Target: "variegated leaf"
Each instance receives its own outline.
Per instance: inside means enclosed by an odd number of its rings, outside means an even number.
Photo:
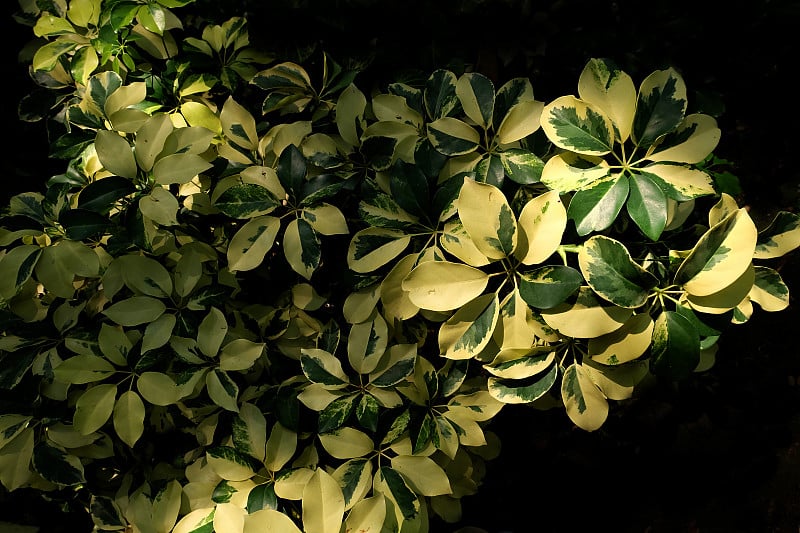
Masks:
[[[340,134],[345,141],[352,146],[360,146],[361,142],[361,136],[366,126],[364,116],[367,102],[364,94],[355,85],[351,84],[341,93],[337,101],[335,118],[337,127]]]
[[[292,269],[303,277],[308,280],[320,265],[322,253],[320,240],[310,224],[302,218],[295,218],[289,222],[284,232],[283,245],[284,254]]]
[[[387,508],[385,498],[381,493],[376,495],[366,498],[356,503],[347,515],[345,522],[345,531],[359,532],[360,531],[380,531],[385,523]]]
[[[491,80],[482,74],[474,72],[470,72],[462,75],[457,81],[455,88],[456,94],[467,117],[485,130],[491,123],[494,109],[495,99],[495,93],[494,86]]]
[[[708,230],[698,241],[690,253],[681,264],[675,276],[675,283],[680,284],[690,294],[696,296],[706,296],[720,291],[738,279],[751,264],[757,240],[757,229],[745,209],[739,209]]]
[[[628,308],[635,308],[645,304],[651,290],[658,282],[657,278],[639,265],[634,262],[629,252],[621,242],[604,236],[597,235],[588,239],[580,249],[578,256],[578,260],[582,274],[586,281],[599,296],[618,306]]]
[[[578,86],[579,95],[581,99],[598,107],[610,118],[614,126],[618,142],[622,143],[626,141],[630,134],[632,126],[636,103],[636,89],[632,80],[629,75],[622,71],[612,62],[606,59],[593,58],[589,60],[580,75]]]
[[[363,273],[374,271],[387,263],[404,251],[410,242],[410,236],[400,231],[375,227],[370,227],[359,231],[353,237],[348,248],[347,258],[348,266],[356,272]]]
[[[460,104],[456,92],[457,78],[453,72],[443,69],[436,69],[429,77],[425,84],[423,92],[423,101],[428,117],[433,120],[449,116],[458,108]]]
[[[676,312],[664,310],[655,320],[651,353],[651,370],[654,374],[671,379],[679,379],[688,375],[697,367],[700,359],[700,339],[697,330],[687,318]]]
[[[339,483],[344,497],[345,509],[346,512],[363,500],[371,487],[373,471],[372,463],[369,459],[363,458],[354,458],[344,462],[331,473],[332,477]]]
[[[771,268],[763,266],[756,266],[754,284],[749,294],[750,299],[758,304],[764,310],[770,312],[781,311],[790,305],[789,289],[781,277],[779,272]]]
[[[612,121],[603,111],[594,105],[572,96],[562,96],[545,106],[541,115],[541,125],[544,132],[550,141],[559,148],[585,155],[601,156],[610,152],[613,146],[615,135]]]
[[[220,478],[230,481],[241,481],[249,479],[255,475],[253,460],[247,455],[230,446],[216,446],[207,450],[205,456],[209,466]]]
[[[555,351],[546,346],[537,346],[530,348],[513,348],[500,351],[491,363],[482,366],[494,376],[504,379],[524,379],[535,375],[547,369],[555,359]]]
[[[704,196],[715,194],[712,178],[708,174],[701,170],[689,168],[688,166],[676,164],[654,163],[637,170],[637,176],[645,176],[661,187],[667,196],[679,201],[685,201]]]
[[[303,372],[308,379],[313,383],[317,383],[331,387],[339,388],[349,383],[349,379],[342,369],[341,362],[333,355],[323,350],[314,348],[308,348],[301,351],[301,364]]]
[[[649,373],[647,361],[637,361],[629,364],[609,366],[600,364],[590,359],[584,359],[581,366],[591,381],[597,385],[607,399],[618,401],[629,399],[633,396],[636,385],[642,381]]]
[[[540,312],[547,325],[567,337],[590,339],[610,333],[620,328],[633,313],[632,309],[609,305],[599,299],[591,288],[583,286],[579,290],[576,298]]]
[[[478,148],[480,141],[480,133],[468,124],[458,119],[451,117],[443,117],[432,122],[427,125],[428,139],[437,151],[448,156],[455,156],[462,155],[473,152]]]
[[[440,261],[428,261],[420,264],[412,270],[402,283],[403,290],[409,292],[409,299],[420,308],[435,311],[448,311],[462,306],[483,293],[489,281],[488,275],[480,270],[463,264]]]
[[[588,347],[588,352],[592,360],[605,365],[620,365],[638,358],[644,354],[651,345],[654,322],[648,313],[642,313],[631,316],[618,330],[589,340]]]
[[[419,308],[410,300],[408,292],[402,289],[402,282],[414,267],[418,258],[418,254],[414,253],[405,256],[396,263],[380,284],[380,300],[386,313],[390,316],[400,320],[408,320],[414,316],[419,312]]]
[[[229,411],[238,412],[238,405],[237,401],[239,392],[239,388],[235,381],[232,380],[225,371],[215,369],[206,374],[206,389],[211,400],[217,405]]]
[[[259,183],[240,183],[229,187],[214,197],[214,207],[228,216],[239,219],[247,219],[267,214],[273,211],[279,206],[282,199],[277,197],[266,187]]]
[[[578,235],[584,236],[592,232],[598,232],[607,229],[615,220],[626,200],[630,189],[628,177],[622,174],[617,174],[595,181],[589,186],[575,193],[570,201],[568,209],[568,217],[574,221]]]
[[[500,304],[500,315],[498,324],[493,333],[493,340],[500,350],[511,349],[522,349],[526,350],[533,344],[537,331],[531,323],[533,321],[532,312],[521,295],[518,286],[513,291],[508,294]]]
[[[715,293],[699,296],[688,293],[685,295],[687,303],[695,310],[703,313],[712,314],[723,314],[737,307],[742,301],[746,299],[754,287],[755,277],[755,269],[751,263],[746,270],[735,280]]]
[[[488,390],[492,397],[505,404],[519,404],[532,403],[546,394],[554,385],[558,377],[558,365],[552,363],[548,370],[533,376],[522,379],[505,379],[497,377],[492,377],[488,378],[487,383]]]
[[[503,151],[499,154],[503,169],[506,177],[519,184],[526,185],[540,182],[545,164],[540,157],[527,149],[517,148],[511,148]]]
[[[220,115],[220,119],[223,131],[227,139],[236,145],[247,150],[255,150],[258,145],[258,137],[255,120],[246,108],[234,100],[230,95],[223,105]]]
[[[561,242],[562,237],[567,225],[567,214],[559,195],[558,191],[550,191],[534,198],[525,204],[520,214],[518,223],[519,233],[518,244],[514,254],[521,263],[528,265],[538,264],[544,261],[554,253]]]
[[[645,78],[640,86],[637,101],[632,133],[632,138],[638,147],[649,147],[660,137],[673,131],[683,120],[687,105],[686,88],[684,81],[678,72],[672,68],[654,72]]]
[[[479,250],[467,232],[458,217],[446,223],[440,235],[440,246],[447,252],[463,262],[469,265],[476,267],[485,266],[492,261]]]
[[[496,293],[480,296],[459,308],[439,329],[438,340],[440,353],[450,359],[469,359],[475,357],[489,342],[499,317],[499,304]]]
[[[319,440],[324,449],[332,456],[339,459],[349,459],[366,456],[374,450],[374,444],[370,437],[365,433],[354,428],[348,427],[341,427],[332,431],[319,434]]]
[[[501,259],[510,255],[517,246],[518,235],[516,218],[502,191],[493,185],[483,183],[467,178],[462,185],[458,199],[458,212],[460,220],[475,245],[483,254],[492,259]]]
[[[594,431],[600,428],[607,418],[609,407],[605,396],[596,384],[592,381],[587,373],[579,363],[572,363],[565,371],[562,379],[561,394],[568,416],[579,427],[587,431]]]
[[[228,268],[232,271],[244,271],[253,270],[261,264],[266,254],[272,247],[281,223],[279,218],[266,215],[262,215],[249,221],[241,227],[231,239],[227,252]]]
[[[388,348],[375,369],[370,373],[369,380],[370,384],[376,387],[391,387],[411,376],[414,371],[417,354],[417,344],[395,344]]]
[[[548,309],[560,304],[576,292],[583,282],[583,277],[579,271],[566,265],[542,266],[532,271],[521,274],[517,278],[520,295],[527,304],[536,309]]]
[[[759,232],[755,251],[753,257],[757,259],[768,259],[782,256],[800,246],[800,215],[790,212],[782,211],[777,213],[767,228]]]
[[[357,372],[361,374],[368,374],[376,368],[388,345],[389,337],[389,329],[387,323],[381,315],[376,313],[372,319],[352,326],[348,336],[347,352],[350,365]]]
[[[373,486],[375,491],[382,494],[394,504],[400,521],[414,519],[420,512],[421,503],[415,493],[407,485],[400,473],[388,466],[381,466],[376,472],[374,477]]]
[[[717,122],[713,117],[703,114],[692,114],[685,117],[675,132],[666,135],[657,144],[654,151],[648,154],[648,160],[659,162],[673,162],[694,164],[699,163],[711,154],[718,144],[721,137],[721,131],[717,126]]]

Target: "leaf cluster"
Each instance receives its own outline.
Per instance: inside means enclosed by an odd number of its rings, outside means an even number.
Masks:
[[[322,53],[319,71],[250,47],[247,21],[239,16],[192,34],[175,13],[192,0],[21,2],[38,40],[31,67],[34,79],[56,96],[39,114],[60,121],[64,132],[52,150],[68,162],[66,171],[49,179],[45,190],[13,196],[0,219],[0,388],[18,399],[0,404],[0,481],[6,489],[80,490],[97,531],[427,531],[432,515],[457,523],[463,497],[477,492],[486,463],[499,452],[499,440],[489,429],[492,418],[510,403],[562,409],[575,426],[593,432],[604,424],[614,402],[629,399],[652,379],[680,380],[712,367],[720,336],[729,325],[746,323],[757,306],[770,313],[789,306],[789,288],[767,262],[800,247],[800,218],[784,211],[760,231],[712,170],[720,129],[708,114],[688,114],[685,82],[674,68],[653,72],[638,85],[609,59],[589,59],[578,81],[578,94],[539,102],[530,79],[514,78],[498,87],[484,74],[437,69],[419,84],[398,81],[381,87],[359,88],[358,72]]]

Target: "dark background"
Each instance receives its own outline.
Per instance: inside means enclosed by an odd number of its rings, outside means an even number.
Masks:
[[[251,38],[258,45],[290,54],[309,43],[318,44],[338,59],[355,57],[372,63],[356,84],[379,82],[401,72],[410,77],[441,67],[466,64],[493,78],[497,86],[515,76],[531,77],[537,99],[548,101],[563,94],[576,94],[579,73],[590,57],[610,57],[638,83],[651,71],[671,65],[681,72],[689,90],[690,107],[716,116],[723,135],[715,155],[731,161],[744,190],[739,203],[746,206],[761,229],[779,209],[797,211],[800,174],[795,161],[798,136],[796,80],[800,2],[784,0],[714,3],[697,0],[608,2],[584,0],[545,2],[507,0],[426,2],[389,0],[234,2],[198,1],[197,8],[224,19],[248,13]],[[457,526],[433,522],[431,531],[452,532],[460,526],[477,526],[491,533],[606,531],[622,532],[793,533],[800,529],[800,348],[797,336],[800,314],[795,294],[800,290],[800,259],[796,254],[767,264],[779,270],[793,293],[789,309],[769,314],[757,307],[749,323],[733,327],[722,336],[716,366],[684,384],[662,384],[633,401],[614,403],[609,421],[594,434],[574,428],[562,410],[543,412],[517,408],[504,409],[490,427],[504,443],[501,455],[490,463],[479,494],[463,499],[464,518]],[[41,188],[47,176],[63,171],[63,163],[47,160],[47,135],[42,124],[23,124],[15,117],[16,102],[32,88],[24,69],[14,62],[18,50],[31,33],[9,19],[15,3],[7,2],[2,19],[5,86],[2,186],[4,195]],[[43,532],[80,531],[55,509],[15,494],[0,496],[0,519],[38,524]]]

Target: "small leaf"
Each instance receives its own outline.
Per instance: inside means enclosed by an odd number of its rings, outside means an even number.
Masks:
[[[487,385],[489,394],[498,401],[507,404],[520,404],[533,402],[545,395],[554,385],[558,376],[558,365],[552,364],[546,372],[530,377],[522,379],[507,379],[495,377],[488,378]]]
[[[459,308],[440,328],[438,336],[439,352],[449,359],[469,359],[477,356],[489,342],[499,317],[499,304],[496,293],[482,295]]]
[[[632,138],[637,146],[645,148],[653,144],[658,138],[672,131],[682,122],[687,105],[686,88],[684,81],[677,71],[671,68],[654,72],[647,76],[640,86],[637,100],[632,132]]]
[[[294,219],[289,222],[284,232],[283,247],[286,258],[293,270],[308,280],[319,266],[321,261],[322,253],[320,240],[310,224],[305,219]]]
[[[655,320],[651,350],[652,354],[651,370],[654,374],[676,380],[688,376],[700,362],[700,339],[697,331],[688,319],[674,311],[663,311]]]
[[[137,388],[139,392],[145,400],[154,405],[165,406],[173,404],[177,402],[180,396],[179,390],[174,380],[168,375],[163,373],[150,371],[142,373],[137,381]]]
[[[267,214],[275,210],[280,204],[280,199],[276,198],[270,190],[261,184],[249,183],[242,183],[231,186],[223,191],[214,201],[214,206],[228,216],[239,219],[245,219]]]
[[[541,114],[541,126],[549,140],[559,148],[585,155],[604,155],[611,151],[614,140],[614,128],[611,120],[597,107],[572,96],[562,96],[545,106]]]
[[[586,281],[599,296],[618,306],[628,308],[634,308],[644,305],[650,293],[650,289],[656,286],[658,282],[657,278],[642,267],[633,261],[628,251],[622,243],[614,239],[597,235],[587,240],[581,248],[578,254],[578,259],[581,270]]]
[[[668,212],[667,197],[659,186],[645,174],[638,174],[629,179],[630,190],[628,200],[626,204],[627,212],[631,218],[647,237],[654,241],[658,240],[667,223]]]
[[[221,370],[215,370],[206,374],[206,385],[209,396],[215,404],[229,411],[238,412],[237,398],[239,393],[239,386],[229,377],[227,373]]]
[[[199,325],[197,329],[197,346],[203,354],[209,357],[216,357],[228,331],[228,325],[224,313],[216,307],[211,306],[208,312]]]
[[[313,383],[319,383],[327,386],[340,387],[349,383],[348,379],[342,368],[341,363],[335,356],[321,349],[303,349],[301,352],[301,364],[304,375]]]
[[[567,214],[557,191],[550,191],[534,198],[527,202],[520,213],[519,222],[520,235],[515,255],[523,264],[528,265],[541,263],[550,257],[557,249],[567,225]]]
[[[254,218],[241,227],[231,239],[227,252],[228,268],[232,271],[246,271],[253,270],[261,264],[266,254],[272,247],[281,223],[279,218],[265,215]]]
[[[443,261],[427,261],[414,268],[402,283],[403,289],[409,293],[410,300],[420,308],[435,311],[445,311],[458,308],[483,293],[488,283],[488,275],[478,269],[462,264]]]
[[[372,272],[392,260],[405,250],[410,242],[410,236],[400,231],[374,227],[370,227],[357,232],[353,237],[348,248],[347,257],[348,266],[356,272],[361,273]]]
[[[374,450],[374,444],[367,434],[351,427],[341,427],[332,431],[319,434],[320,442],[325,450],[332,456],[338,459],[349,459],[366,456]]]

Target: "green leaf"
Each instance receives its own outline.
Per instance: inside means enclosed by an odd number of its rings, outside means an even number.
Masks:
[[[43,441],[35,446],[33,453],[33,465],[36,471],[46,480],[52,483],[63,486],[74,486],[85,482],[84,472],[84,468],[79,458],[66,452],[60,447],[50,445]]]
[[[246,509],[251,516],[261,510],[278,510],[278,500],[274,488],[274,483],[269,481],[253,488],[248,494]],[[281,513],[279,514],[284,517],[291,523],[290,519],[285,515]],[[280,529],[275,530],[280,532]]]
[[[166,268],[158,261],[150,257],[129,254],[118,258],[125,284],[136,293],[157,298],[167,298],[171,296],[173,287],[172,279]]]
[[[378,423],[378,416],[380,408],[380,403],[370,394],[366,393],[362,394],[356,406],[356,416],[360,425],[365,428],[373,432],[377,431]]]
[[[607,229],[615,220],[627,198],[629,191],[629,179],[621,174],[595,181],[590,187],[576,192],[571,200],[567,211],[569,218],[575,222],[576,230],[581,237],[593,232],[598,232]]]
[[[296,195],[299,193],[306,178],[307,172],[307,163],[304,156],[294,144],[289,144],[280,154],[276,171],[279,179],[284,188]]]
[[[100,213],[107,213],[120,200],[136,192],[136,188],[131,180],[120,176],[112,175],[94,181],[81,190],[78,200],[77,208],[93,211]]]
[[[223,347],[219,357],[220,362],[219,366],[220,370],[229,371],[244,371],[250,369],[265,351],[265,343],[259,343],[251,341],[247,339],[234,339]]]
[[[152,170],[156,160],[163,150],[166,139],[175,130],[168,113],[163,113],[151,116],[136,132],[134,155],[139,167],[148,172]]]
[[[668,197],[681,202],[704,196],[715,194],[714,181],[706,172],[683,165],[654,163],[637,170],[636,176],[645,176],[660,187]]]
[[[98,528],[102,530],[122,530],[126,527],[127,523],[120,508],[114,500],[108,497],[92,495],[89,508],[93,521]]]
[[[501,259],[510,255],[517,246],[518,235],[516,218],[502,191],[493,185],[484,183],[479,183],[472,179],[466,178],[462,186],[458,198],[458,211],[459,217],[464,227],[477,248],[487,257],[494,259]]]
[[[217,354],[228,332],[228,325],[224,313],[212,305],[197,329],[197,346],[203,354],[209,357],[215,357]]]
[[[555,265],[551,266],[544,266],[518,276],[519,290],[520,295],[527,304],[536,309],[548,309],[560,304],[576,292],[583,282],[583,278],[578,270],[564,265]]]
[[[410,300],[420,308],[435,311],[446,311],[459,308],[476,297],[482,294],[488,283],[489,279],[488,275],[481,271],[467,265],[442,261],[427,261],[419,265],[411,271],[402,284],[403,290],[408,291]]]
[[[418,166],[398,159],[391,169],[389,182],[392,199],[405,211],[419,217],[426,217],[431,207],[430,204],[428,180]]]
[[[188,183],[196,176],[213,167],[213,165],[199,155],[186,153],[179,153],[165,156],[157,161],[153,168],[153,174],[156,183],[162,185],[181,184]]]
[[[614,239],[598,235],[588,239],[580,249],[578,256],[579,265],[584,278],[599,296],[618,306],[628,308],[634,308],[644,305],[650,294],[650,290],[658,284],[657,278],[642,267],[633,261],[627,249],[622,243]]]
[[[456,82],[455,91],[464,112],[470,119],[481,127],[485,129],[491,124],[495,101],[495,95],[494,86],[491,80],[482,74],[472,72],[463,74]]]
[[[675,277],[675,283],[680,284],[691,295],[704,296],[718,292],[732,283],[742,275],[751,263],[757,240],[757,229],[745,209],[738,209],[730,214],[703,234],[679,267]]]
[[[281,224],[280,219],[275,217],[265,215],[254,218],[241,227],[231,239],[227,252],[228,268],[232,271],[246,271],[253,270],[261,264],[266,254],[272,247]]]
[[[440,327],[438,336],[439,352],[448,359],[471,359],[480,353],[490,341],[499,317],[499,302],[495,293],[480,296],[462,306]]]
[[[30,468],[31,461],[34,451],[34,445],[35,431],[31,428],[26,428],[3,446],[0,456],[0,481],[4,487],[10,491],[16,490],[25,484],[31,479],[32,475]]]
[[[545,395],[554,385],[558,376],[558,365],[551,364],[545,373],[522,379],[505,379],[497,377],[489,377],[487,383],[489,394],[495,399],[505,404],[516,404],[531,403]]]
[[[61,212],[59,216],[59,222],[64,228],[68,238],[75,241],[81,241],[94,238],[104,233],[109,225],[109,220],[104,216],[98,213],[84,209],[68,209]]]
[[[148,296],[135,296],[118,302],[105,309],[102,313],[116,323],[123,326],[136,326],[154,321],[162,315],[166,309],[166,305],[161,300]]]
[[[607,418],[609,408],[607,400],[600,389],[591,379],[581,364],[573,362],[565,371],[562,379],[561,394],[568,416],[579,427],[587,431],[594,431],[600,428]]]
[[[55,367],[54,371],[56,379],[64,383],[79,384],[83,384],[101,380],[111,375],[116,371],[113,365],[103,358],[93,355],[86,354],[73,356],[65,360]]]
[[[586,155],[604,155],[611,151],[614,140],[614,131],[612,121],[598,108],[573,96],[562,96],[545,106],[541,115],[541,127],[548,138],[556,147]]]
[[[654,241],[658,240],[667,223],[668,211],[667,197],[659,186],[645,174],[638,174],[629,179],[630,190],[628,200],[626,204],[627,212],[631,218],[647,237]]]
[[[98,158],[103,166],[113,175],[130,180],[135,179],[138,173],[138,169],[132,148],[125,137],[114,131],[101,130],[96,133],[95,146]],[[88,209],[92,209],[91,207],[79,206]]]
[[[139,209],[143,217],[163,226],[173,226],[178,224],[176,213],[181,209],[178,200],[171,192],[164,188],[160,187],[156,187],[147,195],[139,198]]]
[[[144,354],[150,351],[161,347],[167,344],[171,338],[177,322],[176,316],[170,313],[166,313],[146,326],[144,334],[142,338],[141,353]]]
[[[114,384],[99,384],[88,389],[79,397],[76,403],[76,408],[73,420],[74,427],[83,435],[88,435],[98,430],[105,425],[111,416],[114,406],[118,387]]]
[[[632,132],[632,138],[637,146],[644,148],[651,146],[658,138],[674,130],[683,120],[687,105],[686,92],[686,87],[682,78],[675,69],[669,68],[664,70],[656,71],[645,78],[640,87],[637,100]]]
[[[396,344],[388,348],[377,367],[370,374],[369,379],[369,383],[374,386],[383,388],[395,386],[413,374],[417,355],[417,344]]]
[[[148,371],[141,374],[136,383],[138,391],[145,400],[154,405],[165,406],[173,404],[177,402],[180,396],[180,392],[178,387],[173,378],[166,374],[158,372]]]
[[[131,390],[123,392],[117,400],[113,410],[113,422],[114,428],[119,438],[127,445],[132,448],[137,441],[141,438],[144,430],[145,407],[140,395]]]
[[[687,318],[673,311],[664,311],[655,319],[651,352],[651,371],[656,375],[675,380],[683,378],[691,374],[700,361],[700,340],[698,332]]]

